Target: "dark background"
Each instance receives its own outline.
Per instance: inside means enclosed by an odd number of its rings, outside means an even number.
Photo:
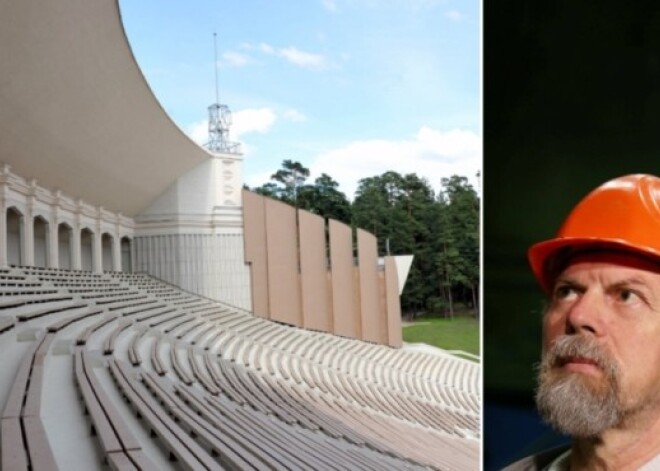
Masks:
[[[660,6],[652,2],[597,2],[512,0],[504,2],[484,1],[484,296],[484,457],[486,470],[497,469],[519,457],[561,440],[541,425],[534,412],[533,397],[534,380],[533,365],[538,361],[541,335],[540,318],[543,296],[528,268],[525,252],[532,243],[551,238],[572,207],[592,189],[611,178],[630,173],[660,174]]]

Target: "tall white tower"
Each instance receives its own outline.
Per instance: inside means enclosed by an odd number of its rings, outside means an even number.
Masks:
[[[214,153],[233,154],[240,154],[240,143],[229,141],[229,128],[232,123],[231,113],[227,105],[219,104],[218,79],[217,46],[217,35],[214,31],[214,51],[215,89],[216,101],[208,107],[208,131],[209,139],[207,144],[207,148]]]

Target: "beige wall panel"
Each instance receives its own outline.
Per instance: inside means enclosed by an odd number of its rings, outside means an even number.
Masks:
[[[268,290],[270,297],[269,309],[270,319],[302,327],[302,320],[300,286],[298,262],[298,246],[296,216],[296,209],[279,201],[265,198],[268,281]]]
[[[328,332],[332,332],[332,326],[330,322],[327,283],[327,271],[325,237],[325,223],[324,218],[306,211],[298,210],[299,219],[301,284],[303,323],[303,327]]]
[[[377,240],[375,236],[361,229],[357,229],[358,253],[358,257],[360,280],[360,319],[362,340],[379,343],[386,343],[387,339],[381,336],[381,322],[386,319],[381,319],[380,313],[377,262]]]
[[[363,338],[362,333],[362,326],[360,313],[361,309],[360,277],[359,266],[354,264],[353,271],[353,287],[354,299],[353,310],[354,314],[353,321],[356,338],[361,339]]]
[[[387,305],[387,290],[384,267],[378,271],[379,308],[380,328],[381,343],[387,345],[389,340]]]
[[[357,316],[355,310],[354,276],[352,242],[352,232],[350,227],[335,220],[329,220],[331,263],[332,289],[333,319],[333,330],[335,334],[349,337],[358,338],[356,323]]]
[[[250,264],[251,291],[252,307],[254,314],[269,319],[268,288],[267,245],[265,220],[265,198],[260,195],[244,190],[242,195],[243,201],[243,209],[245,256],[245,261]]]
[[[397,347],[402,347],[402,334],[401,317],[400,300],[398,286],[397,268],[393,257],[387,256],[385,259],[385,282],[386,286],[387,316],[387,325],[388,337],[387,342],[390,346]]]
[[[326,291],[328,294],[328,303],[327,307],[328,311],[328,323],[330,327],[329,332],[333,333],[335,324],[334,319],[334,307],[332,295],[333,291],[332,286],[332,273],[330,269],[327,269],[326,276]]]

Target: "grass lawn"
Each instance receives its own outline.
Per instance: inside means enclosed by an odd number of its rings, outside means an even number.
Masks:
[[[459,316],[453,319],[435,318],[420,318],[412,325],[403,328],[403,341],[413,343],[424,343],[447,350],[462,350],[476,355],[480,354],[479,348],[480,344],[479,322],[476,318]]]

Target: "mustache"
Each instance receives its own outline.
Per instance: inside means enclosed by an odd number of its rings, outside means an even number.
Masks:
[[[544,354],[538,369],[542,372],[546,372],[553,368],[562,366],[573,358],[577,358],[591,362],[606,373],[609,378],[617,378],[618,370],[618,366],[608,353],[594,338],[577,335],[564,335],[557,338],[553,344]]]

